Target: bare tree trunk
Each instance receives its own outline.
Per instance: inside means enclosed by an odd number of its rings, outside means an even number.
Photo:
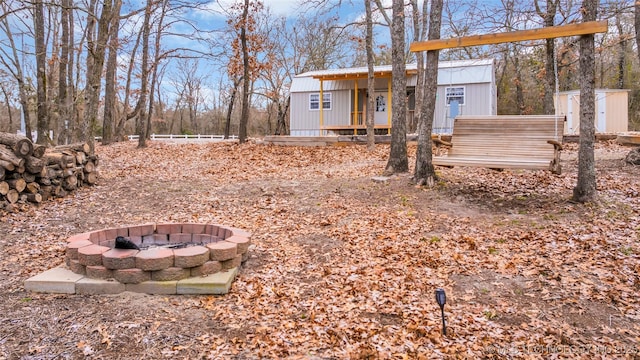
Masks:
[[[364,2],[366,17],[366,40],[365,44],[366,48],[367,64],[368,68],[367,95],[366,127],[367,137],[367,149],[371,151],[375,150],[375,116],[374,107],[375,89],[374,66],[373,41],[373,25],[371,5],[372,6],[371,0],[365,0]]]
[[[145,16],[143,25],[142,42],[142,62],[141,81],[140,96],[134,112],[138,114],[136,118],[136,132],[139,137],[138,140],[138,148],[142,148],[146,147],[146,128],[145,124],[146,116],[146,105],[148,88],[149,72],[149,67],[148,63],[149,55],[149,41],[151,29],[151,25],[150,21],[152,12],[152,5],[153,0],[147,0],[147,5],[145,9]]]
[[[426,30],[427,24],[426,17],[427,15],[428,1],[423,1],[423,10],[421,14],[417,0],[411,0],[413,24],[413,30],[414,34],[413,39],[414,42],[423,40],[426,35]],[[408,124],[408,133],[415,133],[417,130],[418,123],[422,109],[422,105],[424,98],[424,86],[419,85],[415,87],[414,100],[414,112],[410,122]],[[417,67],[416,84],[424,84],[424,56],[423,52],[415,52]]]
[[[148,112],[146,120],[146,129],[145,136],[149,139],[151,131],[151,121],[153,114],[156,83],[158,80],[160,69],[159,65],[161,60],[161,48],[162,30],[169,3],[169,1],[167,0],[162,1],[160,16],[157,21],[156,31],[154,45],[154,51],[155,55],[152,67],[153,71],[151,73],[151,81],[149,97]]]
[[[408,171],[408,164],[406,134],[406,78],[405,53],[404,4],[403,0],[393,0],[392,10],[393,14],[391,31],[392,47],[392,129],[390,155],[385,170],[385,174],[394,174]]]
[[[555,109],[553,95],[555,92],[555,58],[554,54],[555,48],[555,44],[554,39],[547,39],[545,45],[545,70],[543,102],[543,113],[550,115],[555,114]],[[543,20],[545,27],[549,27],[554,26],[554,21],[556,14],[559,0],[546,0],[546,11],[542,11],[539,5],[539,0],[535,0],[535,5],[536,11]]]
[[[60,59],[57,55],[61,53],[60,35],[61,27],[61,5],[59,1],[54,7],[49,3],[45,3],[46,9],[45,16],[49,17],[44,22],[48,24],[45,30],[45,53],[52,54],[44,57],[47,65],[46,76],[46,107],[47,120],[46,118],[48,132],[47,137],[49,145],[56,145],[56,137],[60,132],[61,128],[60,123],[60,114],[52,101],[57,101],[58,96]]]
[[[37,138],[36,142],[44,146],[50,142],[48,133],[49,127],[49,117],[47,111],[47,90],[46,67],[46,53],[44,27],[44,8],[42,0],[36,0],[34,12],[35,42],[36,57],[37,97]]]
[[[60,52],[61,50],[58,74],[58,97],[56,103],[60,121],[60,129],[57,138],[57,144],[64,144],[68,135],[69,117],[69,93],[68,88],[67,77],[67,71],[72,71],[68,68],[69,64],[70,34],[69,14],[71,10],[70,0],[62,0],[61,5],[61,25],[62,31],[60,41],[61,45]]]
[[[634,10],[634,19],[635,37],[639,60],[640,58],[640,1],[636,1],[635,3]]]
[[[0,89],[1,89],[4,96],[5,103],[7,107],[8,119],[8,126],[6,130],[6,132],[13,132],[13,123],[12,108],[10,100],[10,96],[6,88],[3,84],[0,84]]]
[[[556,84],[555,83],[555,46],[554,39],[546,39],[545,52],[545,79],[544,86],[543,109],[544,114],[553,115],[555,114],[555,108],[554,97]]]
[[[517,45],[514,45],[514,55],[513,61],[514,65],[515,78],[514,82],[516,87],[516,102],[517,110],[519,115],[523,115],[525,112],[525,106],[523,85],[522,72],[520,65],[518,52],[515,49],[517,49]]]
[[[151,135],[151,122],[153,116],[154,106],[155,89],[155,85],[157,80],[157,73],[154,72],[152,76],[149,95],[149,99],[148,108],[146,116],[146,129],[145,133],[147,138],[149,139]]]
[[[19,81],[20,91],[20,102],[22,110],[22,115],[24,119],[25,127],[25,136],[31,139],[33,138],[32,133],[31,123],[30,108],[28,99],[28,95],[26,91],[26,86],[29,86],[23,82],[21,84]]]
[[[580,36],[580,43],[580,132],[578,160],[578,178],[576,187],[573,190],[573,200],[581,203],[593,201],[596,197],[596,178],[594,153],[595,133],[595,77],[594,34]],[[581,11],[583,12],[583,21],[592,21],[596,20],[596,16],[598,0],[584,0]]]
[[[98,31],[97,38],[94,39],[93,31],[95,24],[95,19],[91,18],[97,15],[95,6],[91,8],[92,14],[89,14],[88,18],[92,25],[87,27],[88,36],[87,75],[87,79],[85,89],[85,105],[86,107],[82,132],[83,140],[89,143],[92,153],[94,150],[94,139],[93,132],[97,122],[99,99],[101,86],[102,72],[104,67],[105,55],[109,33],[109,27],[113,13],[113,0],[105,0],[103,4],[102,11],[98,23]]]
[[[274,135],[284,135],[288,133],[286,118],[290,105],[290,96],[287,96],[283,107],[279,102],[278,105],[278,113],[276,127]]]
[[[249,0],[245,0],[242,18],[241,32],[240,36],[243,58],[243,65],[244,69],[243,76],[243,86],[241,116],[239,126],[239,143],[245,143],[247,136],[247,129],[249,114],[249,89],[251,78],[250,80],[249,67],[249,56],[247,42],[247,32],[249,4]]]
[[[422,107],[418,121],[418,146],[416,156],[416,164],[414,172],[413,181],[417,184],[431,187],[435,184],[436,176],[432,160],[432,145],[431,136],[435,111],[437,88],[438,62],[439,51],[426,51],[427,66],[424,78],[424,98],[422,102]],[[428,39],[433,40],[440,39],[443,2],[442,0],[431,0],[431,12],[429,18],[429,28]]]
[[[73,46],[75,37],[74,32],[74,15],[72,10],[73,2],[72,0],[64,0],[66,5],[64,11],[68,12],[69,35],[68,36],[68,48],[67,81],[66,98],[64,99],[65,103],[66,113],[68,121],[65,125],[65,130],[66,132],[64,142],[66,143],[70,143],[74,140],[73,135],[74,124],[78,122],[76,109],[77,87],[74,81],[74,48]]]
[[[26,83],[23,70],[22,68],[24,65],[19,56],[18,52],[9,23],[6,17],[0,20],[0,25],[8,40],[11,50],[12,58],[0,57],[0,62],[2,62],[5,68],[11,72],[11,74],[18,84],[19,98],[22,114],[25,124],[25,134],[27,138],[32,139],[32,134],[30,117],[29,100],[28,102],[29,94],[30,84]],[[21,46],[24,47],[24,40]],[[4,3],[0,2],[0,6]]]
[[[625,89],[625,77],[626,55],[627,40],[624,33],[621,17],[623,16],[620,8],[615,17],[616,21],[616,25],[618,32],[620,36],[619,46],[619,50],[617,68],[617,88],[621,89]]]
[[[115,0],[114,4],[113,15],[111,22],[111,33],[109,37],[109,51],[107,61],[105,77],[105,100],[103,120],[102,139],[102,145],[113,143],[113,135],[116,121],[117,103],[116,95],[117,71],[117,60],[119,45],[120,11],[123,0]]]
[[[224,132],[224,139],[228,139],[230,135],[231,119],[233,109],[236,95],[237,93],[237,89],[242,78],[238,78],[238,79],[234,81],[232,91],[230,97],[228,106],[227,111],[225,127]]]
[[[135,67],[137,50],[141,43],[142,33],[138,33],[135,44],[131,52],[131,58],[130,58],[127,72],[126,83],[124,93],[124,98],[123,111],[124,115],[118,121],[116,129],[116,136],[117,142],[124,138],[124,127],[127,121],[137,117],[137,116],[140,109],[137,105],[133,110],[134,111],[129,112],[130,103],[130,99],[131,85],[133,78],[133,72]],[[137,129],[137,121],[136,123],[136,131]]]

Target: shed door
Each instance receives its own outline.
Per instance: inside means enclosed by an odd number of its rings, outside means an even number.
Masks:
[[[569,129],[569,134],[578,134],[579,132],[580,98],[578,95],[569,95],[568,108],[567,118],[567,122]]]
[[[596,114],[595,113],[596,120],[596,132],[600,132],[603,133],[607,131],[606,126],[606,93],[596,93],[596,110],[595,108]]]

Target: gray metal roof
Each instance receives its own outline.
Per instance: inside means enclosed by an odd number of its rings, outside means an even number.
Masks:
[[[474,59],[472,60],[439,61],[438,82],[439,85],[460,85],[478,83],[493,83],[495,78],[494,59]],[[290,92],[302,92],[319,91],[321,82],[313,77],[337,75],[356,75],[369,73],[367,67],[358,67],[356,68],[332,69],[306,72],[295,76],[290,87]],[[323,83],[323,90],[327,91],[352,89],[354,80],[325,80]],[[391,65],[374,66],[374,72],[391,72]],[[407,78],[407,86],[415,86],[416,82],[416,75],[409,75]],[[409,71],[417,69],[417,64],[406,64],[406,69]]]

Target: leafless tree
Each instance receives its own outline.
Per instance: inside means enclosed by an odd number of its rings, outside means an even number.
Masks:
[[[436,176],[432,161],[432,143],[431,136],[435,111],[437,88],[438,63],[439,51],[435,50],[431,51],[427,51],[426,58],[427,65],[425,75],[423,76],[424,82],[424,97],[420,103],[422,108],[420,112],[418,123],[418,146],[416,156],[416,164],[414,172],[413,181],[418,184],[431,187],[435,184]],[[440,38],[441,25],[443,4],[442,0],[431,0],[431,11],[429,17],[429,23],[428,40],[435,40]]]
[[[74,92],[71,88],[74,86],[73,81],[73,69],[71,64],[73,64],[73,21],[72,0],[61,0],[61,19],[60,56],[58,67],[58,95],[56,101],[56,107],[60,121],[58,130],[58,144],[70,142],[69,126],[75,122],[70,120],[72,113],[72,104]]]
[[[594,151],[595,135],[595,63],[594,34],[581,35],[580,42],[580,141],[578,156],[578,178],[576,186],[573,190],[573,200],[581,203],[593,201],[596,197],[596,180]],[[584,21],[595,21],[598,7],[598,0],[583,0],[581,12],[582,12]]]
[[[369,151],[375,150],[375,114],[373,110],[375,105],[374,102],[375,87],[374,68],[373,36],[373,29],[372,6],[371,0],[365,0],[364,2],[366,18],[366,30],[365,41],[367,64],[368,73],[367,80],[367,90],[368,96],[366,124],[367,140],[367,147]]]
[[[555,114],[555,110],[553,98],[553,94],[555,90],[555,39],[545,39],[545,60],[543,104],[543,110],[545,114]],[[555,18],[560,0],[546,0],[546,6],[544,7],[540,6],[540,0],[536,0],[534,1],[536,12],[543,20],[544,27],[550,27],[555,25]]]
[[[44,13],[44,6],[42,0],[35,0],[34,5],[34,18],[36,61],[36,68],[37,86],[36,90],[37,112],[37,143],[45,145],[50,142],[49,135],[49,119],[47,101],[47,81],[46,70],[47,64],[46,57],[45,36]]]
[[[224,139],[228,139],[230,136],[231,121],[232,113],[238,89],[242,80],[242,77],[237,77],[233,82],[233,86],[231,87],[230,92],[228,106],[226,116],[224,135]]]
[[[116,86],[117,80],[117,63],[119,48],[120,12],[122,4],[122,0],[114,0],[113,9],[114,14],[111,19],[110,28],[108,52],[105,77],[104,113],[103,117],[102,136],[102,144],[105,145],[113,142],[114,130],[117,119],[117,90]]]
[[[638,54],[639,60],[640,58],[640,1],[636,1],[634,7],[634,22],[635,34],[636,46]]]
[[[146,147],[146,140],[147,136],[146,129],[146,109],[148,93],[148,87],[150,70],[149,59],[149,53],[151,26],[151,16],[154,10],[153,0],[147,0],[147,5],[145,9],[145,13],[142,28],[142,36],[141,43],[142,47],[141,68],[140,76],[141,80],[140,93],[134,112],[136,114],[136,134],[139,136],[138,141],[138,147],[142,148]]]
[[[0,127],[1,131],[12,132],[14,126],[13,119],[12,95],[13,90],[9,87],[14,83],[10,81],[3,81],[8,79],[10,77],[4,71],[0,70],[0,90],[2,93],[6,107],[8,121],[5,126],[4,122],[0,122]]]
[[[249,113],[249,90],[250,82],[249,51],[247,41],[247,32],[249,25],[249,8],[250,2],[249,0],[245,0],[242,15],[242,24],[240,27],[240,38],[243,67],[242,86],[243,84],[240,125],[239,126],[239,142],[242,143],[246,141],[247,135],[247,128]]]
[[[200,131],[197,119],[199,106],[204,102],[201,95],[203,83],[205,83],[206,75],[201,72],[198,59],[193,59],[185,58],[183,59],[176,59],[176,71],[173,75],[174,77],[171,81],[179,94],[181,101],[186,105],[189,122],[189,130],[195,132]],[[182,111],[182,109],[176,108],[176,111]],[[187,130],[181,127],[181,131]]]
[[[21,39],[20,47],[16,44],[12,27],[7,17],[2,17],[0,21],[0,29],[6,37],[7,46],[0,46],[0,62],[8,73],[14,78],[18,85],[19,98],[23,117],[25,124],[25,133],[27,137],[32,138],[30,103],[29,99],[33,96],[33,87],[23,70],[25,65],[25,55],[24,36],[29,34],[22,32],[20,33]],[[7,2],[0,2],[0,8],[4,14],[16,14],[24,11],[26,7],[11,8]],[[22,20],[21,16],[17,19]],[[29,27],[25,24],[25,28]]]
[[[114,14],[113,0],[103,0],[101,12],[98,11],[98,4],[97,0],[91,0],[88,10],[89,12],[87,20],[86,36],[87,40],[86,75],[86,79],[84,93],[86,110],[85,108],[84,119],[82,126],[82,139],[91,145],[92,151],[94,146],[94,137],[93,133],[98,120],[99,100],[101,89],[101,83],[104,66],[107,44],[109,38],[111,21],[113,16],[119,16],[119,14]],[[94,32],[97,24],[97,33]]]
[[[393,14],[391,30],[392,52],[392,127],[390,155],[385,170],[385,174],[391,174],[408,172],[407,142],[406,144],[406,76],[405,53],[405,25],[404,4],[404,0],[393,0]]]

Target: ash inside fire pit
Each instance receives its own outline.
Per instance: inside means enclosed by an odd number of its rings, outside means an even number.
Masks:
[[[145,250],[153,248],[177,249],[184,248],[191,246],[204,246],[208,244],[203,242],[195,242],[168,244],[161,245],[154,242],[146,244],[137,245],[129,239],[122,236],[116,236],[114,249],[126,249]]]
[[[176,249],[187,248],[185,247],[196,246],[204,246],[208,244],[202,243],[179,243],[177,244],[171,244],[161,245],[153,244],[145,246],[140,246],[139,249],[142,250],[150,249],[155,248]]]
[[[239,266],[248,256],[251,234],[239,229],[211,224],[151,224],[100,230],[70,237],[66,252],[66,264],[73,272],[102,280],[112,278],[122,283],[140,283],[146,281],[170,281],[211,274],[221,271],[229,270]],[[127,245],[116,246],[116,243],[125,244],[124,239]]]

